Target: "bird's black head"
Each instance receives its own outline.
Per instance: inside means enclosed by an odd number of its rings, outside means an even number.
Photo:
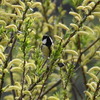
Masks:
[[[50,36],[46,35],[44,35],[42,39],[43,46],[44,45],[49,46],[50,47],[53,43],[53,41]]]

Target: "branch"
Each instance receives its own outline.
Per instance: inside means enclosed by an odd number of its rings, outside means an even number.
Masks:
[[[37,99],[35,100],[39,100],[44,87],[44,86],[50,75],[52,73],[53,65],[55,61],[54,62],[53,61],[49,67],[47,65],[47,71],[48,71],[46,75],[46,78],[44,82],[40,91],[40,93]],[[41,98],[42,100],[42,97]]]
[[[14,81],[13,74],[10,70],[10,75],[11,85],[14,85]],[[12,90],[14,100],[15,100],[16,94],[14,90]]]
[[[86,88],[86,90],[88,88],[86,84],[87,84],[87,80],[86,80],[86,77],[83,66],[78,67],[76,70],[78,70],[81,67],[83,78],[84,79],[84,84]],[[93,42],[93,43],[82,52],[81,52],[81,55],[79,56],[79,59],[80,59],[83,53],[85,53],[89,48],[92,47],[94,44],[97,43],[98,38],[96,41]],[[92,59],[96,52],[100,48],[100,46],[95,50],[95,52],[93,53],[93,55],[91,55],[91,57],[88,58],[88,59]],[[80,62],[78,62],[76,64]],[[79,60],[78,60],[79,61]]]
[[[72,86],[72,88],[73,96],[74,100],[77,100],[77,96],[74,86]],[[64,100],[66,100],[65,98]]]
[[[43,93],[41,94],[40,99],[44,97],[43,96],[47,94],[49,92],[54,88],[60,84],[61,83],[61,79],[59,80],[53,85]]]
[[[10,56],[15,45],[17,39],[15,38],[17,37],[15,37],[12,44],[12,47],[11,47],[5,62],[4,61],[4,65],[3,70],[7,67]],[[0,99],[2,95],[2,90],[4,82],[5,73],[2,73],[2,75],[0,87]],[[28,9],[28,6],[23,14],[23,16],[22,20],[26,19],[25,18],[26,13]],[[21,29],[22,24],[23,23],[19,24],[18,31],[22,30]],[[11,42],[13,38],[9,41],[10,42]],[[7,47],[6,46],[6,48],[7,48]]]
[[[27,32],[25,32],[23,44],[23,49],[24,59],[23,68],[22,81],[22,87],[21,91],[20,100],[22,100],[23,96],[22,98],[24,86],[25,73],[25,69],[26,59],[26,44],[25,46],[27,36]]]
[[[10,70],[10,74],[11,85],[14,85],[14,81],[13,74]],[[14,90],[12,90],[12,92],[14,100],[15,100],[16,94]],[[12,59],[12,53],[10,56],[10,62]],[[11,68],[10,69],[13,67],[11,65]],[[11,42],[12,44],[12,41]]]
[[[13,42],[12,47],[11,47],[7,58],[4,64],[3,70],[7,67],[8,62],[13,49],[16,42],[16,38]],[[0,87],[0,97],[1,99],[2,91],[2,90],[4,82],[5,73],[3,72],[2,75]]]
[[[92,11],[96,8],[97,4],[98,6],[100,2],[99,0],[95,5],[90,11],[83,19],[78,26],[80,29],[82,26],[82,25],[86,20],[89,15],[91,15]],[[70,40],[76,33],[79,29],[77,30],[75,30],[69,37],[65,43],[64,42],[63,48],[67,46],[66,45],[70,42]]]
[[[78,65],[82,55],[89,49],[97,43],[100,39],[100,38],[97,38],[93,43],[89,45],[86,49],[81,52],[78,58],[77,62],[75,66],[75,68],[77,68]],[[76,70],[77,70],[78,69],[76,69]]]
[[[100,40],[100,37],[98,38],[90,45],[84,50],[83,49],[82,54],[84,53],[89,49],[96,43]]]
[[[96,100],[96,96],[100,88],[99,89],[100,83],[100,78],[98,84],[97,82],[97,87],[95,91],[93,96],[93,100]]]
[[[83,82],[86,89],[89,87],[86,85],[87,83],[86,75],[84,71],[84,68],[82,66],[81,69],[83,77]]]
[[[33,88],[34,90],[34,88],[38,83],[42,81],[46,74],[48,70],[47,68],[46,70],[39,78],[34,84],[30,85],[30,88],[29,86],[28,91],[31,91]],[[23,94],[22,96],[17,99],[20,100],[21,100],[22,97],[23,99],[26,95],[27,94]]]
[[[83,96],[81,94],[75,83],[75,81],[74,83],[72,79],[70,79],[71,83],[72,83],[72,87],[76,90],[82,100],[83,100]]]
[[[35,86],[40,82],[41,82],[46,75],[49,76],[51,74],[53,66],[57,59],[55,60],[54,58],[51,62],[51,65],[50,65],[48,70],[48,67],[47,67],[45,72],[41,75],[37,81],[38,82],[33,83],[35,84],[30,85],[30,88],[29,86],[28,91],[32,91],[30,90],[34,89]],[[23,94],[22,97],[23,98],[27,95],[25,94]],[[20,98],[19,96],[18,100],[22,99]],[[58,49],[57,48],[57,50],[58,50]]]
[[[46,80],[45,78],[43,85],[42,83],[42,87],[40,91],[39,95],[36,100],[39,100],[40,98],[40,96],[44,88],[46,81],[48,80],[49,74],[47,74]],[[41,97],[41,99],[42,99],[42,98]]]

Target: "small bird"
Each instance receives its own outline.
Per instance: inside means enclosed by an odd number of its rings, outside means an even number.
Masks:
[[[52,50],[51,49],[52,44],[53,46],[53,41],[51,37],[48,35],[44,35],[42,39],[42,43],[41,50],[43,54],[43,55],[45,58],[49,58]]]

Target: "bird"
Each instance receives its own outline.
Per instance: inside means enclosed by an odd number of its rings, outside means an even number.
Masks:
[[[53,44],[53,40],[49,35],[45,34],[42,39],[42,43],[41,50],[43,54],[43,55],[45,58],[49,58],[51,54],[52,51],[51,48]]]

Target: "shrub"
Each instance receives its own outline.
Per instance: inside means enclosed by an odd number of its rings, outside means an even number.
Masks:
[[[46,100],[69,100],[73,99],[80,100],[86,99],[87,100],[99,100],[100,98],[99,90],[100,86],[100,61],[99,63],[100,57],[100,25],[94,22],[100,22],[100,0],[70,0],[66,3],[66,0],[62,0],[58,6],[56,0],[1,0],[0,3],[0,62],[0,99],[5,100]],[[42,55],[41,48],[42,42],[42,38],[46,33],[53,38],[54,44],[52,47],[52,51],[51,55],[49,59],[45,59]],[[74,7],[69,13],[71,16],[71,22],[67,24],[67,20],[69,20],[66,15],[67,13],[62,7],[68,3]]]

